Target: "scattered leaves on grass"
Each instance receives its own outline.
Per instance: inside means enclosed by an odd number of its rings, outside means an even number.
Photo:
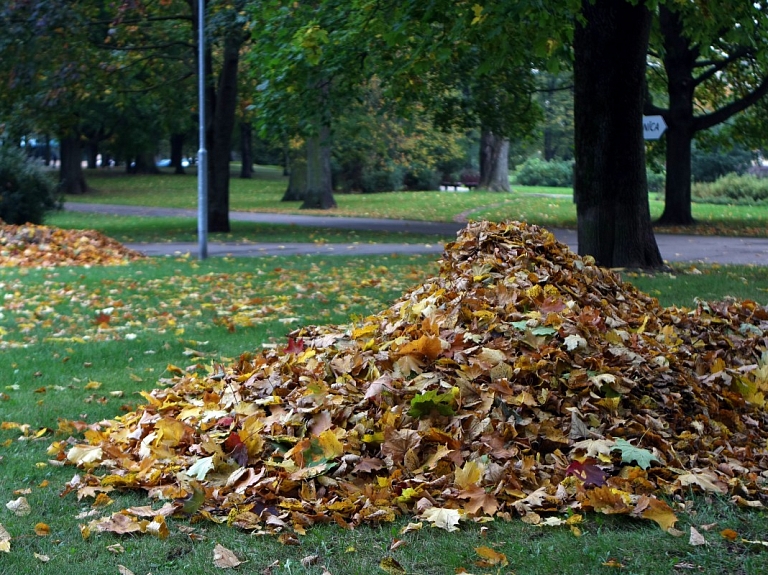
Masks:
[[[352,314],[362,309],[381,309],[425,274],[423,268],[409,268],[407,263],[412,257],[392,258],[398,260],[398,273],[391,273],[384,260],[375,266],[362,259],[350,258],[345,265],[336,267],[312,265],[307,269],[279,269],[267,259],[237,271],[204,274],[176,272],[169,277],[147,277],[153,264],[121,277],[106,277],[98,287],[80,279],[75,269],[48,271],[44,282],[28,282],[21,276],[0,280],[0,287],[6,295],[0,301],[0,349],[26,347],[43,342],[77,343],[82,342],[135,340],[145,334],[168,334],[181,338],[187,330],[205,328],[233,331],[260,325],[290,316],[301,318],[309,309],[316,318],[329,313],[327,302],[333,301],[336,312]],[[185,355],[203,358],[207,352],[189,348]],[[366,286],[361,285],[361,278],[377,278],[375,282],[365,280]],[[130,373],[129,378],[134,381],[142,376]]]
[[[0,222],[0,267],[45,267],[91,265],[119,265],[143,258],[143,255],[127,248],[118,242],[94,230],[66,230],[58,228],[32,224],[16,225],[5,225]]]
[[[654,521],[671,533],[677,517],[658,496],[672,496],[696,487],[705,491],[722,483],[730,493],[756,502],[768,496],[768,421],[764,396],[768,391],[768,356],[765,345],[768,310],[752,302],[700,303],[695,309],[661,308],[653,298],[622,282],[615,274],[573,254],[549,233],[533,225],[482,223],[471,224],[445,252],[440,274],[405,295],[390,308],[350,326],[307,327],[291,332],[292,351],[275,347],[257,355],[244,354],[234,365],[205,374],[180,372],[144,397],[147,402],[135,411],[104,423],[87,437],[89,444],[60,449],[79,450],[67,460],[87,468],[101,464],[108,475],[85,481],[145,490],[153,497],[179,499],[194,493],[189,481],[199,480],[206,494],[198,513],[209,520],[290,539],[316,523],[335,522],[346,527],[389,521],[408,512],[442,528],[454,531],[461,519],[481,521],[582,508],[609,514],[628,514]],[[172,420],[189,432],[164,439]],[[234,433],[246,448],[236,455],[232,446]],[[82,460],[87,450],[101,449],[101,456]]]

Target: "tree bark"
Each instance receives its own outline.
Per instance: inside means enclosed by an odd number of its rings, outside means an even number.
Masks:
[[[67,136],[60,138],[60,184],[62,192],[66,194],[78,195],[86,193],[88,189],[82,168],[82,150],[79,137],[75,136]]]
[[[252,133],[252,127],[250,123],[241,121],[240,125],[241,155],[241,168],[240,177],[243,179],[250,179],[253,175],[253,156]]]
[[[142,152],[135,156],[135,165],[131,173],[140,174],[159,174],[160,172],[155,163],[154,153]]]
[[[694,223],[691,208],[691,151],[693,136],[694,113],[693,104],[696,84],[693,75],[699,50],[691,48],[689,40],[683,35],[683,24],[678,14],[663,6],[659,6],[659,22],[664,44],[664,64],[667,74],[669,109],[664,115],[667,125],[665,207],[658,223],[669,225],[690,225]]]
[[[174,174],[181,175],[185,174],[185,170],[183,164],[183,154],[184,134],[172,134],[170,138],[170,145],[171,153],[170,155],[171,165],[174,169]]]
[[[309,137],[306,144],[307,158],[306,174],[307,178],[307,185],[303,203],[300,209],[329,209],[337,206],[333,196],[331,166],[330,126],[325,125],[320,128],[318,135]]]
[[[237,80],[239,60],[239,52],[243,39],[240,34],[231,34],[225,38],[222,59],[222,66],[219,74],[218,85],[215,96],[210,126],[209,173],[208,215],[209,221],[208,232],[230,232],[229,209],[229,191],[231,150],[232,136],[235,124],[235,116],[237,100]]]
[[[648,201],[642,119],[644,99],[644,78],[651,19],[651,13],[642,3],[634,6],[628,2],[612,0],[582,0],[582,10],[587,23],[576,25],[574,41],[575,176],[574,197],[577,205],[578,247],[580,255],[591,255],[599,265],[611,267],[660,268],[664,265],[653,234]]]
[[[479,189],[496,192],[510,192],[508,160],[509,150],[509,140],[484,129],[481,134],[480,149],[480,174]]]
[[[302,147],[301,149],[295,152],[289,151],[285,152],[287,158],[286,167],[290,164],[288,185],[286,191],[281,199],[282,202],[299,201],[304,201],[307,188],[307,163],[306,148]]]

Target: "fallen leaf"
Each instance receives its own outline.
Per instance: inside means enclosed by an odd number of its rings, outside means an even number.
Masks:
[[[406,571],[393,557],[386,557],[382,558],[379,564],[380,569],[384,571],[390,575],[406,575]]]
[[[119,575],[134,575],[134,572],[122,565],[118,564],[117,566]]]
[[[691,526],[690,529],[689,545],[696,546],[707,545],[708,543],[695,527]]]
[[[21,517],[29,515],[32,511],[31,507],[25,497],[19,497],[18,499],[10,501],[6,504],[7,509],[8,509],[17,516]]]
[[[124,547],[120,544],[119,543],[115,543],[106,547],[106,549],[110,552],[114,554],[121,554],[125,552],[125,551]]]
[[[476,553],[483,559],[475,562],[477,566],[484,567],[490,567],[497,566],[504,567],[508,565],[508,561],[505,555],[496,551],[489,547],[485,546],[475,547]]]
[[[37,523],[34,528],[35,533],[40,536],[46,536],[50,535],[50,526],[44,523]]]
[[[723,538],[730,541],[735,541],[738,537],[738,533],[735,531],[731,529],[725,529],[720,532],[720,533]]]
[[[0,552],[10,552],[11,535],[4,527],[1,523],[0,525]]]
[[[573,475],[580,479],[586,485],[601,486],[606,484],[606,475],[604,471],[595,465],[596,461],[591,458],[586,458],[583,462],[577,461],[571,462],[566,470],[566,475]]]
[[[637,516],[654,521],[665,531],[669,531],[674,526],[677,521],[677,517],[671,507],[665,502],[654,497],[642,496],[635,505],[632,515]]]
[[[435,507],[431,507],[422,513],[422,518],[432,523],[434,527],[440,528],[450,532],[459,530],[457,526],[461,518],[460,512],[456,509],[452,509]]]
[[[35,558],[44,563],[46,563],[50,561],[50,557],[48,555],[40,554],[34,551],[33,555]]]
[[[407,525],[400,529],[399,534],[403,535],[410,532],[414,532],[418,531],[422,529],[423,523],[421,522],[409,522]]]
[[[217,543],[213,552],[213,561],[215,566],[222,569],[234,568],[243,563],[237,557],[232,551]]]

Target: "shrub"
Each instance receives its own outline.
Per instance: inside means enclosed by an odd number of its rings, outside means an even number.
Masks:
[[[421,191],[438,190],[441,182],[441,176],[439,171],[425,168],[413,169],[406,172],[403,183],[407,190]]]
[[[528,158],[518,169],[516,175],[516,183],[520,185],[562,187],[571,187],[573,184],[573,162],[567,161],[545,161],[538,158]]]
[[[57,187],[49,176],[40,166],[27,159],[23,151],[17,148],[6,146],[0,146],[0,219],[9,224],[42,223],[46,212],[61,208],[61,201],[57,191]]]
[[[725,149],[716,146],[710,150],[702,150],[694,147],[692,151],[691,166],[692,181],[697,182],[713,182],[727,174],[744,174],[750,166],[753,159],[752,153],[740,147]]]
[[[388,166],[377,169],[371,169],[363,173],[361,189],[362,193],[376,193],[402,190],[405,171],[401,166]]]
[[[728,174],[711,183],[694,183],[692,187],[692,199],[703,203],[726,204],[742,204],[747,205],[768,203],[768,179],[756,177],[752,175],[744,175]]]

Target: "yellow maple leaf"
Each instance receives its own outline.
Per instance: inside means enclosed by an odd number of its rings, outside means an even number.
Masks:
[[[455,475],[455,483],[463,489],[467,489],[472,486],[477,484],[481,480],[484,470],[484,466],[480,463],[476,461],[469,461],[464,464],[464,466],[456,470]]]
[[[460,528],[456,527],[461,519],[461,514],[459,510],[446,508],[434,507],[430,507],[422,513],[423,519],[432,523],[434,527],[440,528],[450,532],[456,531]]]

